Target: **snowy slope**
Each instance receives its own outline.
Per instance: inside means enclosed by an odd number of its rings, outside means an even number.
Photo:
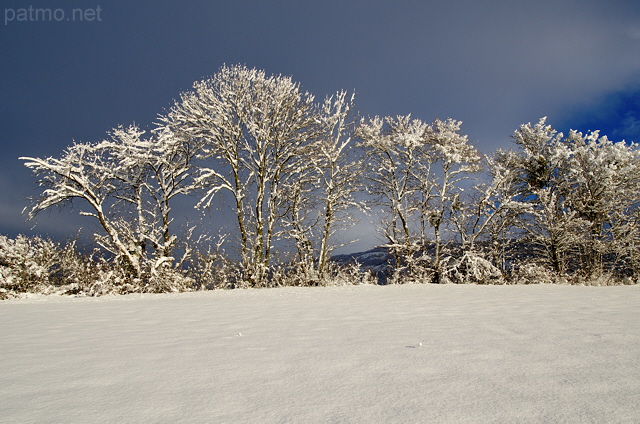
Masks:
[[[204,292],[173,295],[134,295],[99,299],[50,297],[0,302],[0,422],[131,423],[398,423],[403,422],[476,423],[488,422],[509,423],[636,423],[640,421],[640,285],[631,287],[406,285],[402,286],[350,286],[330,288],[292,288]]]

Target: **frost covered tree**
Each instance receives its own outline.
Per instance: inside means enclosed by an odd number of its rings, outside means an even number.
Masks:
[[[452,206],[451,219],[460,238],[462,251],[489,257],[493,265],[506,273],[506,256],[509,245],[520,236],[515,229],[519,218],[529,210],[530,205],[526,202],[517,201],[517,193],[514,189],[514,182],[517,177],[517,172],[511,164],[514,158],[513,152],[498,151],[494,155],[485,157],[484,166],[486,177],[473,186],[468,197],[457,196]]]
[[[31,219],[39,212],[57,205],[63,205],[75,199],[83,200],[90,209],[81,211],[82,215],[96,218],[103,230],[104,234],[94,234],[99,244],[116,255],[136,278],[141,276],[144,259],[153,254],[158,262],[167,263],[172,260],[170,253],[177,237],[170,232],[171,215],[171,199],[180,194],[188,194],[193,188],[190,178],[192,153],[184,143],[164,130],[149,138],[143,138],[145,132],[135,125],[126,127],[120,126],[109,132],[109,137],[98,143],[86,143],[76,144],[65,150],[61,158],[21,158],[40,178],[39,184],[43,189],[42,196],[34,201],[28,214]]]
[[[367,190],[373,199],[370,206],[382,208],[381,230],[396,259],[396,267],[400,267],[403,260],[412,255],[420,236],[415,226],[419,217],[421,197],[421,184],[429,180],[430,175],[421,175],[420,171],[428,170],[431,162],[426,136],[428,128],[426,123],[408,116],[402,116],[381,118],[377,116],[369,120],[362,120],[358,130],[358,136],[362,141],[362,145],[368,154]],[[421,166],[421,162],[425,162],[427,167]]]
[[[638,229],[636,212],[640,203],[640,152],[637,144],[622,141],[614,143],[605,136],[600,136],[598,130],[583,134],[572,130],[563,145],[558,147],[564,163],[561,170],[562,178],[558,184],[560,193],[565,197],[568,207],[582,224],[580,233],[582,241],[578,246],[583,270],[590,274],[601,274],[605,267],[604,255],[616,252],[616,260],[634,258],[637,254],[628,257],[620,248],[629,244],[637,246]]]
[[[527,231],[529,238],[539,249],[539,253],[554,273],[579,272],[586,275],[599,274],[608,269],[635,267],[637,253],[630,253],[638,247],[638,226],[637,215],[640,187],[640,174],[638,164],[638,147],[635,143],[612,142],[595,131],[585,134],[573,131],[566,137],[546,123],[546,118],[542,118],[538,123],[522,125],[514,134],[514,140],[520,149],[515,155],[511,165],[518,175],[514,184],[521,202],[529,202],[532,206],[530,212],[522,216],[522,227]]]
[[[354,95],[349,95],[344,89],[328,97],[318,106],[317,117],[317,135],[297,159],[299,165],[296,173],[284,184],[286,195],[285,229],[295,241],[298,261],[307,278],[322,280],[326,277],[331,253],[339,244],[335,237],[336,233],[354,222],[352,212],[357,209],[362,209],[362,204],[356,198],[361,189],[362,164],[359,160],[359,150],[354,146],[355,116]]]
[[[479,171],[480,154],[468,141],[468,136],[459,133],[463,122],[451,119],[444,121],[436,119],[427,132],[428,142],[434,152],[434,157],[441,167],[441,171],[435,181],[433,194],[428,197],[427,206],[429,213],[429,223],[433,227],[435,239],[434,281],[438,282],[441,269],[441,263],[443,251],[443,241],[442,232],[446,219],[450,218],[453,210],[460,198],[460,194],[464,189],[460,184],[473,173]]]
[[[138,260],[143,260],[148,251],[148,240],[153,231],[154,210],[150,210],[146,196],[148,189],[147,183],[149,175],[148,163],[149,159],[149,142],[141,137],[146,133],[135,125],[127,127],[119,126],[111,131],[108,138],[100,142],[97,146],[109,166],[99,170],[105,175],[111,176],[114,184],[113,198],[115,202],[110,208],[114,225],[123,240],[127,240],[127,244],[132,246]],[[103,237],[97,236],[99,242],[103,247],[110,249],[111,242],[110,237]]]
[[[560,147],[563,143],[563,134],[558,132],[546,123],[546,118],[542,118],[535,125],[528,123],[521,126],[512,136],[519,149],[511,164],[518,174],[513,184],[521,201],[529,202],[533,206],[530,213],[522,216],[522,225],[529,235],[528,240],[539,248],[539,252],[553,272],[559,274],[565,272],[568,255],[575,246],[576,240],[573,233],[566,232],[575,222],[570,210],[566,208],[565,198],[559,191],[559,184],[561,176],[562,156]]]
[[[121,126],[113,130],[110,138],[101,143],[113,158],[114,168],[109,170],[120,183],[117,198],[130,206],[130,210],[134,210],[135,236],[143,254],[152,251],[157,258],[171,258],[172,252],[177,240],[176,234],[172,233],[170,226],[173,220],[171,214],[174,198],[178,196],[190,194],[196,187],[192,179],[193,169],[193,162],[197,149],[190,143],[163,127],[157,127],[149,137],[143,137],[145,132],[133,125],[126,128]]]
[[[289,239],[293,242],[295,252],[294,261],[300,278],[309,282],[318,279],[316,266],[317,250],[315,229],[320,226],[320,218],[318,213],[319,203],[317,196],[319,179],[313,168],[313,164],[308,160],[307,152],[302,156],[297,158],[299,166],[295,174],[290,175],[282,184],[283,201],[279,212],[282,219],[282,227],[280,236]]]
[[[322,133],[315,152],[312,156],[315,169],[320,178],[322,209],[322,230],[320,241],[318,267],[321,277],[326,273],[330,255],[334,247],[332,239],[335,233],[354,221],[348,211],[362,208],[362,204],[356,200],[356,195],[361,189],[361,179],[363,168],[354,147],[353,139],[355,127],[354,95],[348,96],[347,91],[341,91],[326,99],[321,110]]]
[[[317,261],[317,272],[320,279],[324,278],[328,269],[331,252],[336,246],[335,233],[354,221],[350,212],[363,206],[356,200],[356,195],[361,189],[361,176],[363,169],[357,155],[353,140],[355,127],[354,96],[349,96],[346,91],[339,91],[334,95],[326,98],[319,111],[319,130],[317,140],[312,143],[302,157],[301,169],[306,169],[291,184],[295,194],[291,197],[295,203],[292,223],[295,229],[296,239],[303,240],[302,247],[311,248],[315,243],[314,254],[306,253],[306,257],[313,260],[307,262],[306,269],[312,268]],[[305,205],[304,211],[300,211],[300,205]]]
[[[360,125],[359,134],[363,141],[363,145],[370,153],[369,193],[374,197],[374,205],[382,206],[384,212],[383,231],[389,245],[396,253],[396,266],[400,265],[402,259],[411,261],[415,252],[422,250],[427,242],[428,232],[432,229],[435,239],[435,253],[432,266],[434,280],[438,281],[444,245],[443,228],[459,198],[461,183],[477,170],[480,157],[476,149],[468,143],[468,137],[460,133],[461,122],[451,119],[444,121],[437,119],[430,125],[406,115],[394,118],[388,117],[384,119],[376,117]]]
[[[150,138],[150,151],[148,164],[149,172],[149,195],[158,212],[160,234],[153,241],[154,248],[160,256],[169,257],[173,256],[173,250],[177,242],[177,236],[170,228],[173,221],[172,213],[174,198],[191,195],[194,191],[200,188],[193,179],[195,170],[194,160],[198,150],[198,146],[172,132],[167,128],[159,127],[153,130],[153,134]]]
[[[62,206],[74,200],[82,200],[88,208],[80,211],[81,215],[95,218],[103,229],[109,244],[113,249],[117,257],[124,261],[125,265],[136,277],[141,274],[140,253],[137,246],[125,239],[118,226],[118,217],[110,214],[118,189],[118,179],[111,173],[104,170],[114,169],[116,165],[103,144],[77,143],[65,149],[60,158],[49,157],[44,158],[20,157],[31,170],[39,177],[38,184],[43,189],[41,196],[33,201],[31,207],[26,209],[31,220],[40,212],[55,206]]]
[[[209,162],[201,167],[196,182],[206,188],[199,203],[199,207],[208,208],[219,193],[226,192],[232,196],[240,240],[240,253],[246,280],[253,286],[265,285],[268,270],[272,262],[272,250],[277,227],[281,222],[280,211],[283,200],[283,181],[298,171],[295,160],[315,136],[317,121],[314,97],[300,88],[291,78],[282,76],[267,76],[263,71],[237,65],[223,67],[212,77],[195,83],[192,90],[183,94],[163,120],[163,124],[177,135],[202,145],[200,156]]]

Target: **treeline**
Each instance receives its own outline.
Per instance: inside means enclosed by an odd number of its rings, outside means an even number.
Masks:
[[[330,259],[340,235],[353,224],[357,213],[366,212],[380,221],[377,229],[393,259],[391,282],[486,283],[554,281],[635,283],[640,266],[638,212],[640,177],[637,144],[611,141],[597,132],[560,134],[544,121],[523,125],[514,132],[514,149],[482,156],[461,131],[461,122],[451,119],[426,122],[406,116],[362,118],[356,115],[354,96],[342,91],[319,101],[289,78],[241,66],[223,66],[215,76],[195,83],[192,90],[184,93],[148,132],[135,125],[116,127],[100,142],[72,144],[59,157],[21,158],[37,177],[41,193],[26,210],[30,219],[49,208],[80,200],[81,214],[95,220],[101,231],[94,235],[96,251],[80,255],[72,242],[62,245],[40,239],[0,239],[0,269],[4,293],[29,290],[38,285],[65,286],[82,293],[185,290],[199,288],[328,284],[369,278],[356,272],[340,270]],[[222,206],[234,221],[216,238],[197,224],[177,233],[172,210],[188,197],[205,215]],[[40,255],[51,262],[37,262]]]

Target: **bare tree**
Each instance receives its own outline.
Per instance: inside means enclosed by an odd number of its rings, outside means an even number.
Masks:
[[[314,171],[318,178],[321,229],[318,259],[318,270],[321,279],[327,271],[329,257],[335,247],[333,239],[335,233],[353,222],[352,216],[348,211],[362,208],[361,203],[357,201],[356,195],[361,189],[361,178],[363,170],[354,146],[353,138],[355,129],[354,102],[354,95],[349,96],[346,91],[339,91],[333,96],[326,99],[322,106],[320,118],[322,131],[318,142],[313,145],[314,149],[309,154]]]
[[[171,257],[178,237],[171,231],[170,226],[173,221],[171,214],[174,198],[191,194],[200,187],[192,180],[195,170],[193,161],[198,150],[198,146],[194,146],[187,140],[175,134],[167,128],[159,127],[154,132],[151,142],[151,154],[148,163],[150,174],[148,181],[150,185],[149,193],[159,212],[161,237],[154,241],[154,247],[163,257]]]
[[[480,181],[472,187],[468,197],[457,194],[453,203],[451,217],[460,238],[461,247],[464,252],[471,252],[479,254],[488,254],[493,264],[503,272],[507,272],[506,261],[507,248],[519,236],[516,229],[519,218],[530,209],[530,203],[517,201],[517,194],[514,188],[514,182],[517,176],[516,170],[510,165],[513,161],[513,152],[498,151],[495,155],[485,157],[484,164],[486,172],[486,179]],[[479,241],[483,242],[481,246],[477,246]]]
[[[431,197],[431,202],[429,222],[433,228],[435,237],[434,282],[438,282],[441,270],[441,264],[444,242],[442,236],[443,227],[445,223],[445,219],[449,218],[459,198],[459,194],[462,189],[461,183],[468,178],[470,174],[479,171],[480,156],[476,149],[468,143],[468,136],[460,134],[462,122],[451,119],[444,121],[436,119],[427,132],[428,141],[435,152],[435,158],[441,165],[441,172],[434,187],[435,191]]]
[[[400,267],[403,260],[412,254],[417,239],[415,227],[415,221],[420,208],[418,200],[420,198],[421,178],[417,172],[420,168],[421,154],[427,151],[425,147],[428,124],[409,116],[385,117],[384,119],[376,117],[367,121],[362,121],[358,129],[358,134],[369,157],[367,178],[369,182],[366,189],[373,198],[372,207],[381,207],[384,214],[382,218],[381,229],[388,245],[394,253],[396,260],[396,267]]]
[[[163,259],[163,263],[171,262],[171,251],[177,236],[171,233],[171,201],[177,195],[190,193],[194,189],[190,178],[193,153],[187,145],[166,130],[159,131],[155,136],[144,138],[144,131],[135,125],[126,127],[118,126],[109,132],[109,137],[96,144],[77,144],[66,150],[60,159],[20,158],[26,161],[25,165],[41,176],[40,185],[45,188],[41,198],[33,203],[29,216],[34,217],[39,211],[77,199],[86,200],[92,211],[80,213],[97,219],[106,234],[94,234],[101,246],[123,258],[136,277],[141,276],[143,261],[151,254]]]
[[[313,137],[317,123],[313,96],[304,91],[287,76],[268,76],[262,71],[237,65],[223,67],[211,78],[195,83],[192,91],[183,94],[163,120],[164,124],[176,134],[201,143],[203,147],[201,155],[210,164],[202,167],[195,181],[205,187],[205,193],[199,203],[199,207],[208,207],[217,193],[228,192],[233,197],[239,233],[242,265],[249,283],[255,286],[264,285],[267,271],[271,263],[273,242],[282,201],[282,183],[288,175],[296,172],[296,159]]]
[[[295,241],[298,261],[302,272],[309,279],[322,279],[326,277],[331,253],[338,245],[334,237],[337,231],[344,229],[354,222],[351,212],[363,206],[356,198],[361,188],[361,179],[363,168],[358,160],[358,149],[354,148],[353,136],[355,128],[354,95],[349,96],[346,91],[339,91],[334,95],[326,98],[319,108],[317,134],[316,139],[303,150],[298,160],[297,172],[291,175],[283,185],[286,195],[285,231],[288,231]]]
[[[433,260],[434,281],[438,281],[441,264],[444,242],[442,233],[446,221],[450,216],[458,198],[462,181],[468,178],[470,173],[477,171],[480,157],[475,148],[468,143],[468,136],[460,134],[461,122],[450,119],[443,121],[436,119],[431,126],[405,115],[394,118],[375,118],[361,125],[359,132],[365,147],[370,153],[370,192],[375,198],[374,205],[382,206],[386,213],[383,223],[384,234],[396,254],[396,266],[412,258],[415,252],[424,249],[427,240],[427,229],[432,227],[435,238],[435,256]]]
[[[95,218],[104,230],[108,241],[118,258],[122,259],[136,278],[142,273],[140,261],[142,254],[139,247],[124,238],[118,227],[118,217],[109,213],[118,192],[118,179],[111,173],[104,170],[115,168],[116,164],[103,143],[96,144],[78,143],[66,149],[60,158],[42,158],[20,157],[31,170],[39,177],[38,185],[43,188],[41,196],[33,201],[27,215],[32,219],[40,212],[55,206],[62,206],[75,199],[83,200],[90,210],[80,210],[81,215]]]

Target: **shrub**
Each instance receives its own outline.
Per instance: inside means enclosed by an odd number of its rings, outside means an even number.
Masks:
[[[468,251],[458,258],[449,256],[444,259],[442,265],[441,283],[468,284],[504,284],[505,281],[501,271],[488,260],[478,253]]]
[[[0,235],[0,299],[16,297],[26,293],[53,294],[62,294],[84,296],[96,296],[145,292],[150,293],[171,292],[192,290],[196,285],[195,280],[180,270],[172,268],[172,258],[162,257],[153,262],[145,262],[143,275],[139,278],[133,278],[118,264],[99,255],[97,251],[92,254],[83,254],[77,249],[75,240],[62,244],[38,237],[28,237],[20,235],[13,239]]]
[[[542,284],[565,283],[567,282],[566,278],[559,276],[550,269],[534,262],[524,262],[515,268],[512,274],[512,282],[518,284]]]
[[[59,248],[54,242],[37,237],[30,239],[22,235],[13,239],[0,235],[0,298],[11,297],[14,293],[27,292],[40,292],[55,283],[56,265],[58,264]]]

